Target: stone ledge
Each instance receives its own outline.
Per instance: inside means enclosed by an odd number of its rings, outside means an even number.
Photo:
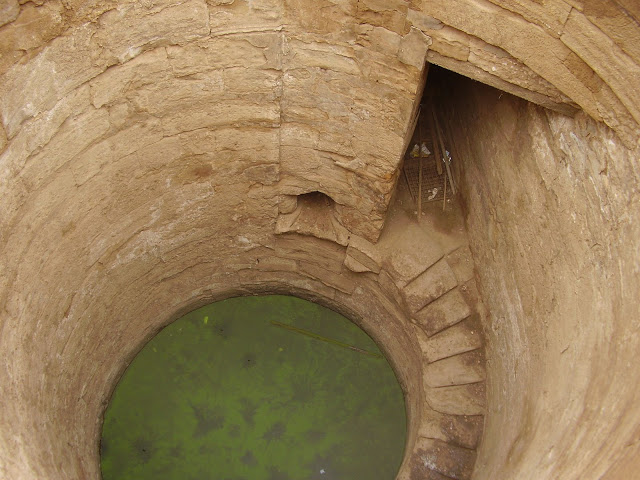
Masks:
[[[425,391],[427,402],[432,409],[440,413],[456,415],[484,415],[486,408],[486,394],[484,381],[473,384],[433,388],[426,386]]]
[[[407,285],[403,290],[404,297],[411,312],[415,313],[444,294],[457,286],[457,281],[451,269],[446,261],[442,260],[437,263],[421,274]]]
[[[383,258],[383,266],[394,279],[398,286],[402,288],[417,277],[443,257],[444,253],[442,246],[432,233],[410,219],[406,213],[397,210],[388,216],[387,222],[378,242],[376,248]]]
[[[465,416],[444,414],[436,411],[430,411],[423,419],[418,432],[418,436],[436,439],[470,449],[476,449],[479,445],[482,434],[484,422],[484,417],[480,415],[476,416]]]
[[[417,338],[424,355],[428,362],[434,362],[441,359],[480,348],[483,346],[482,332],[479,315],[474,314],[463,321],[438,333],[430,338],[426,334],[421,327],[413,326],[417,334]]]
[[[426,438],[419,438],[416,445],[416,456],[422,463],[422,467],[426,470],[431,470],[451,478],[458,480],[469,480],[471,477],[476,457],[476,451],[457,447],[439,440]]]
[[[425,331],[428,336],[432,336],[445,329],[454,325],[469,316],[472,312],[471,308],[458,287],[446,293],[429,304],[414,314],[413,317]]]
[[[298,261],[299,269],[301,273],[315,280],[320,281],[326,285],[347,294],[351,294],[353,292],[356,283],[348,275],[334,272],[327,270],[312,263],[302,261]]]
[[[368,272],[379,273],[381,269],[381,265],[382,261],[381,256],[375,245],[360,237],[355,235],[351,235],[347,249],[345,261],[345,266],[355,272]]]
[[[480,350],[474,350],[434,362],[425,366],[424,373],[424,382],[430,387],[438,387],[471,384],[485,380],[486,374],[484,365],[485,363],[484,353]]]

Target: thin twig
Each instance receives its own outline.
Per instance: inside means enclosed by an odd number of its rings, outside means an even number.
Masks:
[[[312,332],[296,327],[283,323],[275,321],[270,321],[271,324],[291,331],[297,333],[308,336],[312,338],[336,345],[345,348],[367,355],[377,358],[384,358],[381,354],[364,350],[349,344],[341,342],[337,340],[328,338]]]

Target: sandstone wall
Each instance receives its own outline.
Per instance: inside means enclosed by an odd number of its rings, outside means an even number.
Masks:
[[[449,113],[462,163],[463,190],[468,212],[468,228],[482,292],[492,315],[484,330],[488,338],[489,412],[475,479],[509,478],[528,479],[553,478],[633,478],[638,465],[640,373],[636,362],[640,341],[640,262],[640,184],[639,149],[627,150],[612,131],[582,114],[573,119],[540,108],[476,84],[461,81],[454,86],[456,97],[440,111]]]
[[[0,7],[0,403],[0,476],[13,479],[96,477],[99,414],[120,371],[144,340],[184,310],[226,295],[280,291],[311,297],[373,323],[364,325],[386,345],[408,389],[412,428],[403,475],[432,478],[471,476],[483,410],[483,369],[479,367],[478,314],[464,263],[464,244],[428,240],[425,256],[405,263],[384,246],[388,210],[399,174],[398,168],[423,86],[425,58],[568,115],[579,108],[617,133],[580,115],[575,121],[511,102],[497,117],[480,97],[462,102],[472,115],[458,117],[470,164],[467,179],[469,218],[480,276],[494,313],[490,324],[491,414],[476,476],[554,474],[577,479],[587,465],[603,473],[636,442],[627,430],[637,414],[632,402],[635,304],[621,299],[637,296],[636,198],[638,122],[638,8],[634,1],[554,0],[543,3],[508,0],[439,1],[167,0],[152,1],[5,0]],[[570,402],[556,430],[550,416],[536,429],[526,419]],[[540,153],[512,152],[505,143],[523,138]],[[526,167],[531,179],[520,186],[514,168]],[[513,216],[513,198],[527,212],[524,222]],[[551,380],[561,374],[571,379],[566,391]],[[540,181],[555,183],[553,194],[539,185]],[[370,311],[357,310],[374,296]],[[525,187],[539,203],[525,201]],[[494,211],[508,210],[505,224]],[[481,162],[499,161],[504,171]],[[588,241],[564,244],[575,235]],[[618,424],[606,424],[607,412]]]

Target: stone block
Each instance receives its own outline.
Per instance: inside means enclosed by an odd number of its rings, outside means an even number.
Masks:
[[[596,120],[602,121],[602,116],[597,107],[592,90],[579,79],[583,69],[589,67],[585,64],[567,65],[564,59],[569,55],[570,51],[560,40],[553,37],[537,25],[533,24],[516,14],[511,14],[498,6],[482,0],[451,0],[445,4],[436,0],[426,0],[431,14],[445,23],[470,35],[481,38],[485,42],[502,48],[536,72],[544,72],[546,79],[571,98]],[[475,15],[460,16],[458,12],[465,11],[470,8],[474,9]]]
[[[321,190],[332,198],[349,188],[346,172],[335,168],[335,162],[345,158],[334,153],[328,152],[321,152],[313,148],[295,146],[281,145],[281,170],[282,178],[293,177],[291,183],[307,191],[317,191]],[[305,162],[300,162],[301,158],[305,158]]]
[[[300,272],[313,279],[319,281],[328,286],[347,294],[351,294],[355,288],[355,282],[346,273],[338,273],[325,269],[314,264],[302,261],[298,262]]]
[[[344,261],[344,266],[350,270],[356,273],[373,272],[370,268],[364,265],[357,260],[353,257],[349,255],[348,251]]]
[[[428,61],[463,75],[534,103],[559,112],[572,117],[577,111],[577,107],[572,103],[559,102],[556,98],[567,98],[557,89],[550,89],[554,92],[553,98],[529,89],[519,85],[508,82],[499,77],[483,69],[483,64],[477,65],[474,63],[479,61],[476,54],[477,50],[472,52],[470,56],[470,61],[464,62],[449,58],[431,50],[427,54]],[[523,72],[520,76],[528,77],[536,74],[523,64],[519,63],[517,68]]]
[[[382,290],[394,300],[397,305],[403,305],[403,299],[401,291],[398,288],[393,278],[383,269],[380,272],[378,276],[378,282]]]
[[[384,264],[389,273],[396,279],[398,285],[402,287],[417,277],[443,257],[444,253],[439,243],[434,240],[430,235],[413,222],[402,226],[390,225],[389,231],[384,231],[378,245],[380,250],[386,252]]]
[[[412,457],[412,463],[407,477],[398,477],[398,480],[451,480],[451,478],[440,473],[427,467],[422,459],[416,456]]]
[[[264,185],[272,185],[278,181],[279,177],[279,168],[278,164],[264,164],[262,165],[258,165],[252,166],[244,170],[243,173],[244,177],[249,181],[253,183],[258,183]]]
[[[446,258],[449,265],[453,271],[457,279],[459,284],[463,283],[474,277],[474,261],[469,247],[466,245],[457,249],[448,255]]]
[[[374,91],[379,91],[388,92],[393,91],[410,95],[416,95],[421,72],[414,68],[410,68],[400,62],[397,56],[391,57],[383,53],[372,51],[367,51],[359,58],[366,79],[373,85],[377,85]]]
[[[503,49],[488,44],[480,39],[473,37],[470,41],[470,52],[468,61],[475,66],[483,70],[489,74],[500,78],[501,80],[549,97],[553,100],[559,102],[571,103],[571,100],[546,80],[538,74],[530,69]]]
[[[20,11],[20,6],[18,0],[5,0],[0,8],[0,26],[2,26],[13,21],[17,18]]]
[[[403,35],[407,32],[406,19],[407,3],[401,0],[364,0],[357,3],[357,15],[360,20],[360,22],[382,27],[399,34]]]
[[[438,387],[476,383],[485,380],[486,374],[484,366],[484,355],[482,350],[479,349],[443,359],[429,364],[425,366],[423,375],[424,381],[429,387]]]
[[[222,70],[222,74],[225,92],[238,94],[259,93],[268,93],[273,91],[279,87],[282,73],[280,71],[260,69],[249,69],[242,67],[230,67]]]
[[[557,38],[560,34],[567,19],[569,13],[572,9],[571,0],[546,0],[542,3],[535,2],[531,2],[527,0],[499,0],[500,6],[522,16],[529,21],[538,25]]]
[[[605,81],[628,110],[636,121],[640,124],[640,93],[636,87],[640,73],[640,66],[617,45],[606,34],[593,24],[581,13],[574,9],[570,14],[560,38],[564,44],[572,50]]]
[[[458,287],[446,293],[429,304],[414,314],[413,317],[423,328],[428,335],[431,336],[461,321],[470,315],[472,312],[471,308]]]
[[[450,290],[456,287],[457,281],[451,269],[446,261],[441,260],[408,284],[403,290],[403,294],[410,311],[415,313]]]
[[[40,6],[29,3],[20,8],[13,0],[7,1],[3,0],[0,9],[0,26],[9,23],[0,34],[0,50],[3,54],[7,51],[14,50],[28,51],[42,46],[61,33],[64,27],[63,21],[64,7],[61,1],[52,0]]]
[[[187,108],[184,104],[181,109],[175,103],[176,109],[172,110],[161,119],[166,135],[173,135],[183,132],[203,128],[216,128],[227,126],[243,127],[248,125],[259,126],[274,126],[278,124],[280,116],[279,104],[274,101],[262,101],[247,99],[234,99],[222,100],[213,95],[208,96],[202,95]],[[149,97],[147,105],[151,107],[153,103],[153,97]]]
[[[484,417],[480,415],[472,416],[443,414],[435,411],[429,411],[423,418],[418,431],[418,436],[436,439],[470,449],[475,449],[479,444],[482,435],[484,422]]]
[[[283,20],[284,11],[284,2],[271,0],[258,0],[256,1],[236,1],[221,5],[216,8],[211,8],[209,12],[209,19],[212,35],[235,35],[247,30],[247,24],[251,25],[251,29],[264,31],[281,29]]]
[[[308,237],[290,233],[277,236],[275,246],[279,256],[312,263],[324,269],[337,273],[342,272],[345,252],[344,248],[332,242],[318,239],[314,237]]]
[[[367,24],[356,25],[355,29],[358,35],[357,39],[357,43],[362,46],[389,55],[397,55],[402,37],[396,33],[388,30],[382,27],[377,27]]]
[[[166,76],[165,71],[167,67],[166,62],[167,58],[165,49],[159,48],[142,54],[119,67],[109,69],[96,77],[90,82],[91,92],[91,101],[95,108],[99,108],[106,104],[121,100],[126,90],[135,89],[152,82],[158,82]]]
[[[388,124],[374,117],[375,112],[371,112],[371,118],[364,122],[358,122],[354,124],[353,130],[355,135],[351,140],[353,146],[353,150],[356,156],[363,156],[366,158],[375,158],[377,162],[385,167],[388,172],[394,171],[397,159],[403,154],[402,150],[404,146],[404,139],[402,135],[399,131],[392,131]]]
[[[277,272],[287,271],[288,272],[294,272],[298,269],[296,261],[291,259],[274,256],[266,256],[256,259],[256,269],[264,271]]]
[[[345,260],[345,265],[353,271],[361,272],[368,271],[376,273],[380,272],[382,260],[380,254],[374,245],[361,237],[352,234],[349,241],[349,244],[347,248],[347,256]]]
[[[458,480],[469,480],[471,477],[476,458],[476,451],[455,446],[439,440],[426,438],[418,438],[416,446],[416,457],[421,460],[425,469],[432,470],[450,478]]]
[[[419,344],[424,355],[428,362],[432,362],[465,352],[475,350],[483,346],[482,332],[478,315],[474,314],[463,321],[438,333],[430,338],[426,334],[420,326],[415,326],[415,329]]]
[[[90,108],[87,112],[67,120],[42,150],[31,158],[24,168],[23,172],[31,182],[30,186],[36,188],[49,179],[53,172],[62,166],[80,157],[83,152],[91,147],[91,145],[100,141],[108,131],[110,126],[108,116],[108,112],[103,109],[95,110]],[[84,162],[93,162],[95,159],[84,158]]]
[[[633,58],[636,63],[640,64],[640,30],[637,23],[629,21],[629,13],[637,19],[640,18],[640,4],[635,0],[622,0],[618,2],[601,2],[597,4],[597,8],[579,9],[596,26],[604,32],[620,46],[627,54]]]
[[[352,47],[326,44],[327,43],[313,42],[307,43],[297,39],[291,38],[288,44],[288,54],[285,63],[288,68],[315,68],[349,74],[350,75],[360,76],[361,74],[358,63],[355,58],[355,53]]]
[[[437,34],[432,37],[432,44],[430,48],[444,56],[461,61],[468,61],[470,50],[470,37],[465,33],[450,27],[446,26],[439,28]],[[428,30],[426,34],[430,34]]]
[[[2,124],[0,122],[0,153],[2,153],[7,145],[7,138],[6,133]]]
[[[430,16],[419,10],[415,10],[410,8],[407,13],[407,20],[414,26],[419,29],[423,31],[430,30],[438,30],[443,28],[444,26],[441,21],[435,18]]]
[[[241,67],[248,69],[265,67],[265,48],[260,44],[256,45],[255,38],[256,34],[243,34],[226,37],[217,37],[202,39],[184,46],[172,45],[166,47],[168,60],[174,75],[182,77],[214,70],[223,70],[227,68]],[[273,38],[279,34],[272,33]]]
[[[292,213],[296,210],[297,206],[297,196],[293,195],[281,195],[279,201],[278,206],[278,210],[280,214],[288,214]]]
[[[484,381],[472,384],[433,388],[425,385],[425,394],[427,402],[432,409],[440,413],[456,415],[484,415],[486,408],[486,394]]]
[[[410,32],[401,39],[398,51],[398,59],[403,63],[412,66],[421,71],[424,68],[426,59],[426,54],[432,42],[431,38],[426,35],[420,30],[414,27],[411,27]]]
[[[94,60],[106,66],[126,62],[144,51],[159,46],[182,44],[210,35],[209,18],[207,6],[205,0],[191,0],[180,4],[169,6],[150,16],[145,9],[130,5],[111,10],[102,15],[99,22],[100,27],[92,39]]]
[[[40,54],[23,63],[17,64],[4,75],[3,82],[0,82],[0,110],[8,138],[14,138],[25,120],[32,118],[44,111],[64,109],[62,105],[75,96],[74,90],[102,71],[92,63],[88,42],[92,31],[88,27],[79,31],[73,36],[56,38],[49,43]],[[55,68],[55,74],[51,73]]]

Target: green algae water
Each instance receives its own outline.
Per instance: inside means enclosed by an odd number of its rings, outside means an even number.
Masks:
[[[128,368],[117,386],[105,415],[101,443],[101,467],[104,480],[207,480],[362,480],[393,480],[402,461],[406,431],[406,421],[403,395],[393,371],[372,340],[354,324],[339,314],[313,303],[289,296],[236,297],[209,305],[187,314],[164,329],[145,346]]]

